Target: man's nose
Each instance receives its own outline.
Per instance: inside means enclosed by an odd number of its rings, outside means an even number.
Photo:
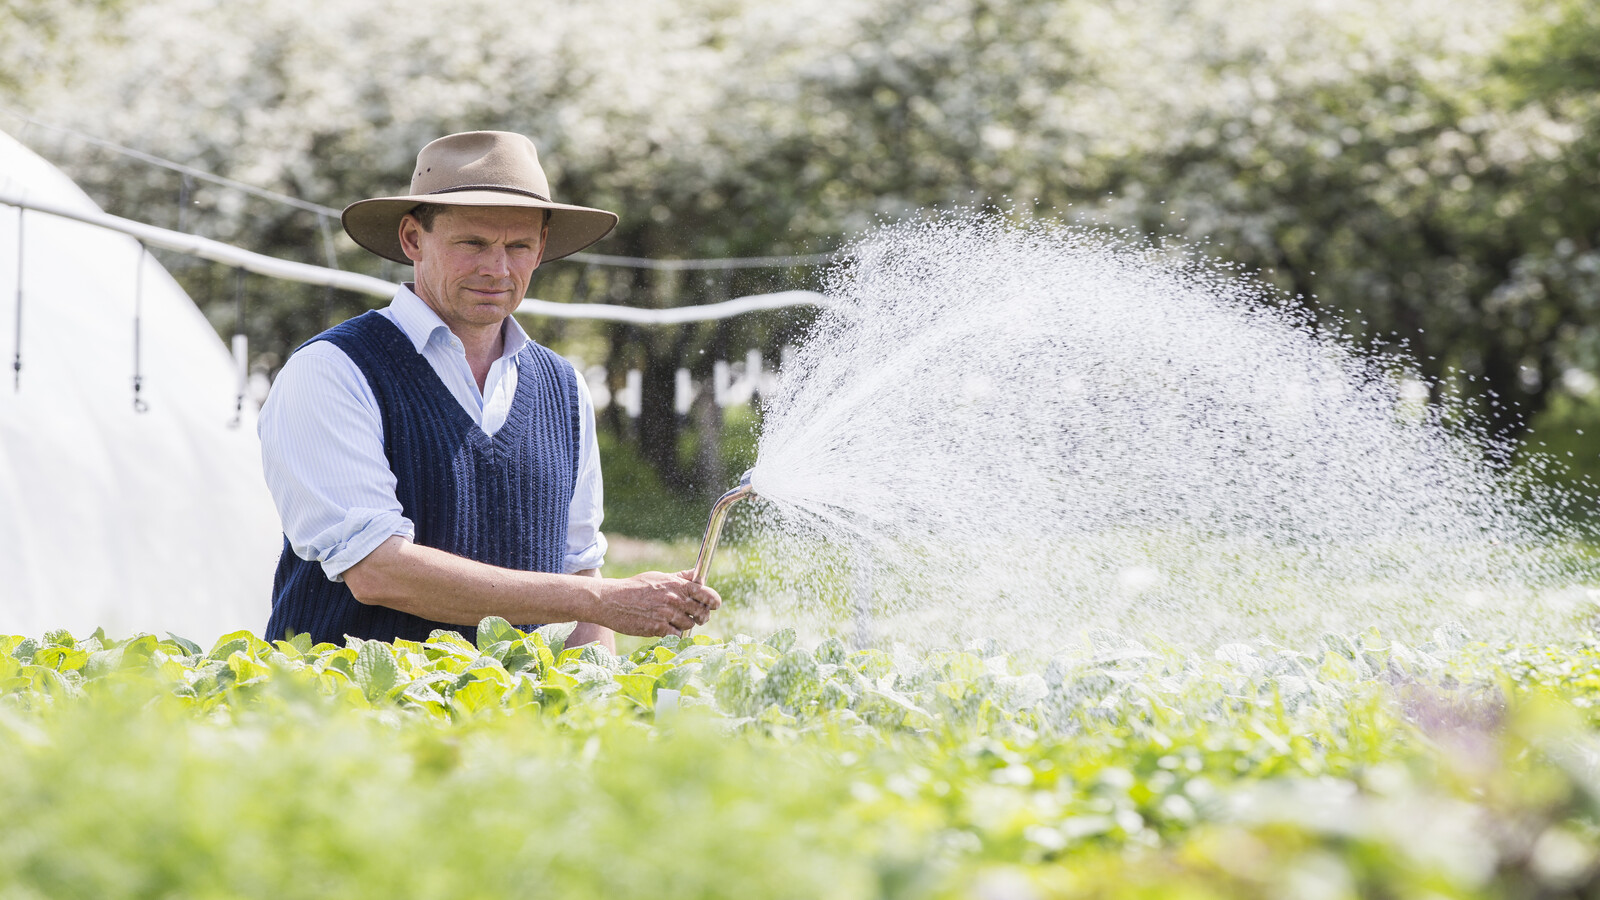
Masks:
[[[480,259],[479,269],[481,274],[497,277],[504,277],[510,274],[508,250],[502,246],[490,246]]]

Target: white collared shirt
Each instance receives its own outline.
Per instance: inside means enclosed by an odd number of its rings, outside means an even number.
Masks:
[[[265,477],[293,551],[303,559],[320,562],[329,580],[342,582],[342,574],[394,534],[414,539],[415,525],[403,515],[396,491],[396,480],[384,456],[381,412],[365,376],[345,352],[329,341],[318,341],[295,352],[280,371],[260,412],[258,423]],[[487,434],[492,435],[504,425],[517,387],[517,355],[530,339],[512,316],[504,321],[504,350],[492,364],[480,393],[460,341],[432,309],[405,284],[379,313],[398,326],[438,375],[449,391]],[[600,528],[603,515],[603,490],[592,400],[582,375],[576,378],[580,406],[579,463],[562,566],[567,574],[602,566],[607,545]]]

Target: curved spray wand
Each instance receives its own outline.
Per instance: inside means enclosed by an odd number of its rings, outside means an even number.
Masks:
[[[738,501],[754,495],[751,480],[752,469],[744,473],[737,486],[720,497],[713,506],[702,542],[692,580],[700,584],[705,584],[712,558],[717,546],[724,521],[731,506]]]

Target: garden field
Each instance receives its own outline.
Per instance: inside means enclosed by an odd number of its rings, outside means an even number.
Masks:
[[[50,635],[0,639],[0,897],[1109,897],[1548,897],[1593,895],[1600,887],[1600,744],[1595,740],[1600,645],[1585,635],[1564,646],[1486,646],[1445,630],[1414,647],[1371,633],[1324,636],[1311,647],[1232,644],[1204,655],[1106,637],[1072,655],[1026,662],[988,646],[923,653],[799,646],[792,635],[647,641],[626,656],[564,646],[557,627],[526,634],[490,618],[473,646],[446,632],[427,642],[269,643],[239,632],[206,649],[177,638]]]

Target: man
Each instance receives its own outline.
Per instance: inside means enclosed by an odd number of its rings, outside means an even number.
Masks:
[[[477,621],[492,614],[522,625],[578,621],[569,644],[596,642],[615,650],[613,631],[639,635],[673,635],[703,622],[721,604],[716,592],[679,574],[647,573],[627,579],[599,578],[606,545],[600,532],[602,493],[593,409],[586,386],[564,359],[530,340],[512,316],[540,262],[573,254],[608,234],[617,218],[609,212],[553,202],[532,141],[518,134],[473,131],[439,138],[420,152],[409,195],[359,201],[343,211],[343,227],[358,244],[390,260],[415,265],[415,281],[400,287],[389,307],[351,319],[311,339],[287,361],[262,409],[259,424],[266,478],[284,524],[285,546],[274,582],[269,640],[307,631],[315,641],[425,639],[436,628],[453,628],[472,641]]]

